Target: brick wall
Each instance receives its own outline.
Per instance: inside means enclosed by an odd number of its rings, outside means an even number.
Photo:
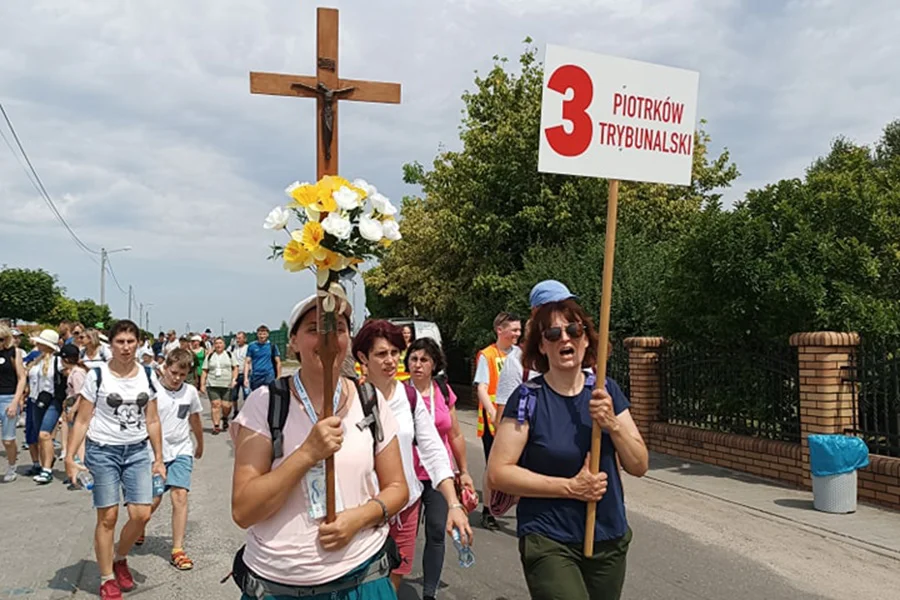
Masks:
[[[624,342],[629,351],[632,415],[649,448],[654,451],[737,470],[807,488],[811,486],[807,437],[811,434],[841,434],[852,426],[854,406],[852,385],[845,376],[859,342],[858,334],[834,332],[796,333],[789,342],[798,349],[800,398],[801,443],[791,443],[718,432],[666,423],[661,420],[660,405],[662,394],[659,367],[659,356],[665,343],[662,338],[650,337],[629,338]],[[868,468],[858,471],[859,499],[900,509],[900,459],[872,455]]]

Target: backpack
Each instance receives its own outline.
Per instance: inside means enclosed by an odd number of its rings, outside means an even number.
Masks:
[[[283,431],[286,421],[291,401],[290,386],[289,382],[292,376],[287,375],[276,379],[269,384],[269,400],[267,412],[267,420],[271,435],[273,450],[273,461],[284,456],[284,442]],[[368,426],[372,433],[375,446],[382,441],[384,437],[378,413],[377,396],[374,385],[368,382],[361,384],[357,379],[353,379],[359,397],[362,404],[364,419],[355,425],[362,431]]]
[[[150,389],[155,394],[157,391],[153,382],[152,371],[152,366],[143,366],[148,382]],[[98,367],[94,367],[96,368],[91,369],[95,374],[97,382],[97,391],[99,392],[102,382],[102,370]]]
[[[435,377],[434,380],[441,392],[448,407],[450,406],[449,399],[450,391],[446,376],[440,375],[442,376]],[[417,391],[409,382],[403,384],[405,387],[408,400],[410,404],[411,409],[415,415],[415,412],[417,401]]]

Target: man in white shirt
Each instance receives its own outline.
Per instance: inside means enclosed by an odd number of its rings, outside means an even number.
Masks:
[[[236,384],[231,391],[231,400],[234,410],[234,420],[238,417],[239,410],[238,400],[242,393],[244,400],[249,395],[250,391],[244,376],[243,369],[239,369]],[[245,332],[239,331],[236,335],[231,350],[232,355],[237,364],[243,366],[246,360],[248,346]]]

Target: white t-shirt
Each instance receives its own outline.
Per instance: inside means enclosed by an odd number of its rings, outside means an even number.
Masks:
[[[162,450],[163,460],[166,464],[181,455],[193,456],[194,448],[189,422],[189,415],[201,413],[203,409],[197,390],[193,385],[183,383],[179,389],[175,391],[167,389],[154,374],[154,384],[157,390],[157,404],[162,431]]]
[[[438,433],[433,418],[429,412],[420,394],[416,391],[417,397],[415,415],[411,408],[404,384],[397,382],[392,398],[386,401],[397,423],[397,436],[401,453],[404,473],[409,490],[409,498],[405,508],[415,503],[420,497],[424,489],[416,472],[413,451],[413,440],[415,439],[420,461],[434,484],[454,476],[447,451]]]
[[[163,352],[164,356],[168,356],[170,352],[180,347],[180,343],[177,339],[166,343],[163,347]]]
[[[99,365],[108,363],[112,358],[111,353],[107,348],[101,344],[97,349],[93,358],[88,357],[85,349],[81,349],[81,359],[83,363],[89,370],[99,366]]]
[[[143,367],[139,367],[135,376],[130,378],[120,378],[113,375],[105,362],[96,367],[102,374],[99,391],[97,383],[97,373],[94,369],[90,370],[80,393],[83,398],[95,405],[95,411],[89,425],[87,438],[99,444],[118,445],[132,444],[146,440],[148,436],[145,422],[147,404],[156,399],[156,392],[152,389],[146,373]]]
[[[54,358],[52,362],[48,367],[46,376],[43,371],[44,363],[44,357],[40,356],[32,365],[28,370],[29,400],[34,401],[42,391],[46,391],[52,394],[54,391],[54,381],[55,369],[62,370],[61,362],[59,358]]]

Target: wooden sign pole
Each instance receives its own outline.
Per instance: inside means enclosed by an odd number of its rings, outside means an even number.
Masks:
[[[316,77],[258,72],[250,72],[251,93],[260,94],[313,98],[317,99],[317,181],[325,175],[338,175],[338,101],[343,100],[400,104],[400,84],[359,80],[341,79],[338,74],[338,34],[339,30],[338,9],[317,8],[317,48]],[[318,353],[324,369],[324,402],[323,419],[333,415],[333,398],[336,386],[334,367],[338,352],[337,325],[338,313],[329,313],[323,309],[323,296],[318,296]],[[326,459],[326,522],[332,522],[336,519],[335,502],[335,481],[334,456]]]
[[[609,348],[610,315],[615,247],[619,181],[612,178],[609,182],[606,233],[602,285],[597,373],[597,386],[605,386]],[[587,506],[584,547],[584,555],[590,558],[593,554],[597,502],[589,502]],[[593,421],[590,461],[590,471],[595,474],[599,472],[602,431],[597,423]]]

